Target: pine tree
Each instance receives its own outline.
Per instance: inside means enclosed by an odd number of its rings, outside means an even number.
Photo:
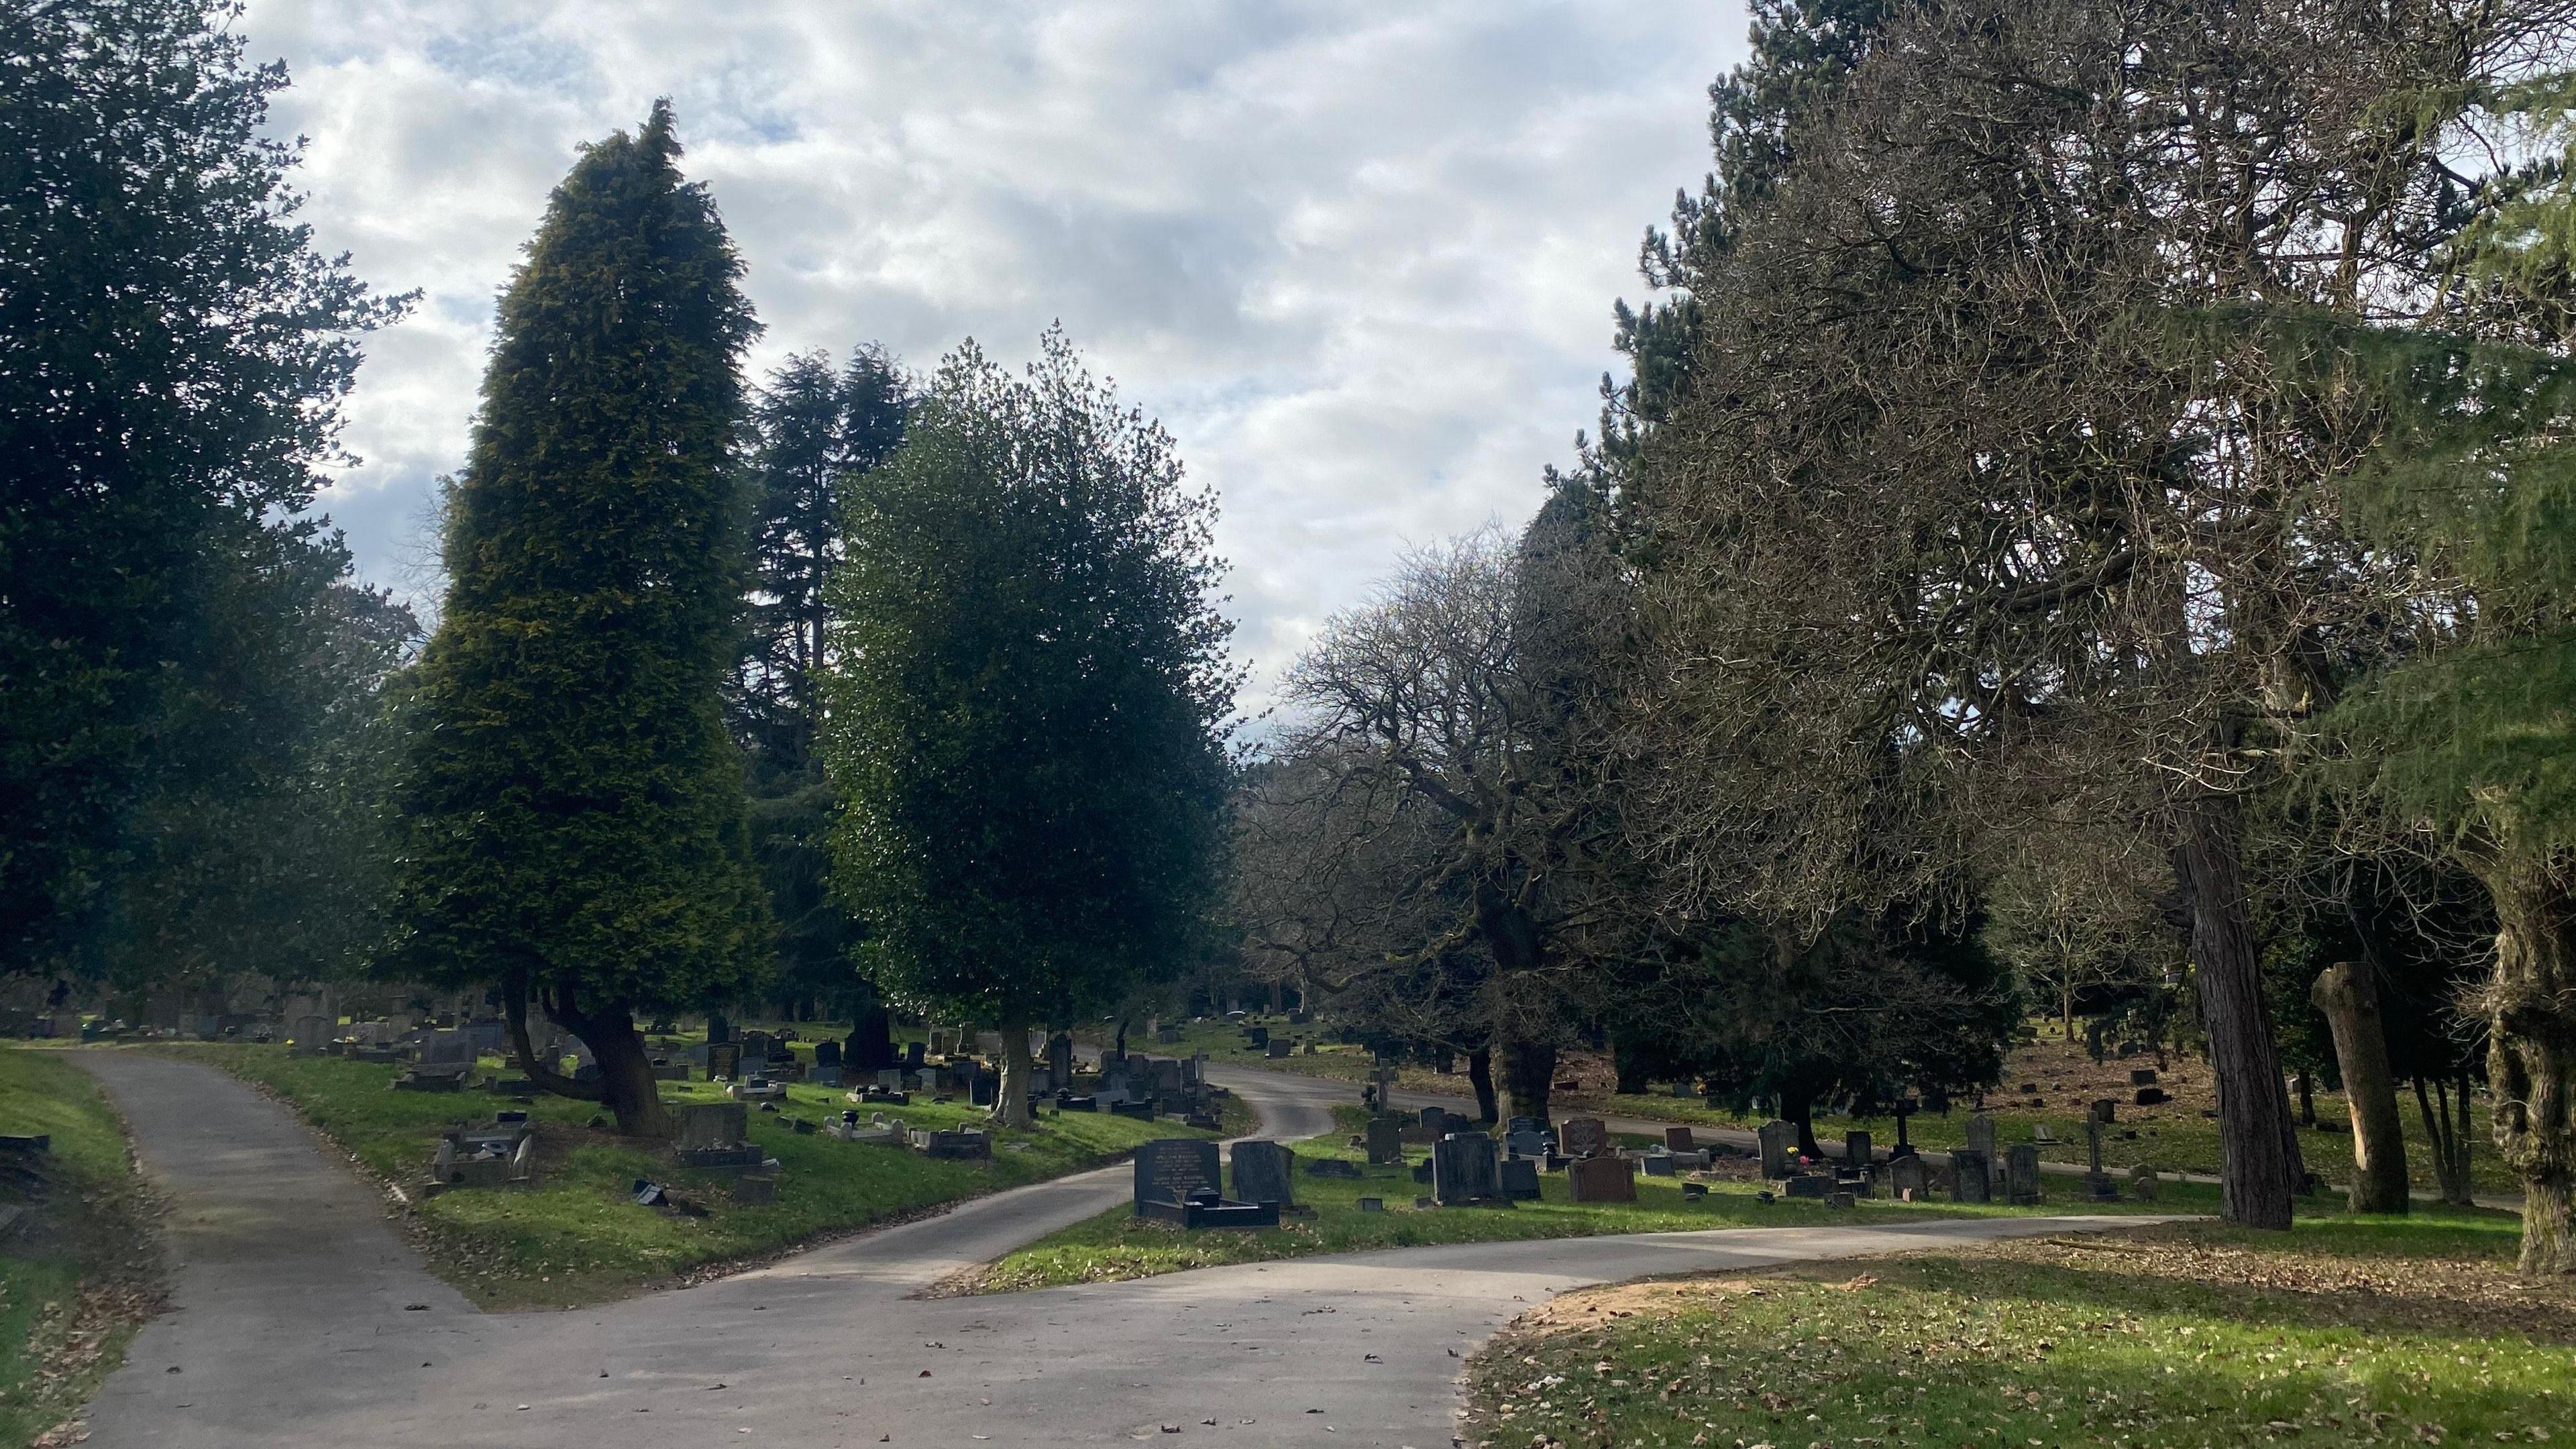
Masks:
[[[446,607],[414,685],[389,964],[429,980],[500,987],[524,1068],[549,1091],[606,1102],[628,1134],[660,1135],[668,1126],[633,1017],[739,995],[766,964],[766,920],[744,828],[741,763],[727,736],[722,705],[746,563],[741,476],[728,454],[741,403],[737,358],[757,327],[737,285],[742,268],[703,186],[683,181],[671,110],[658,103],[641,131],[592,144],[560,185],[503,300],[468,465],[448,494]],[[524,1007],[531,998],[596,1054],[596,1082],[563,1081],[528,1048]]]
[[[822,753],[838,797],[834,887],[867,932],[860,959],[871,978],[898,1005],[999,1026],[1007,1050],[996,1119],[1027,1124],[1028,1028],[1095,1016],[1140,979],[1169,978],[1202,949],[1224,864],[1222,813],[1229,775],[1220,735],[1237,677],[1224,652],[1229,629],[1210,597],[1222,567],[1210,554],[1211,495],[1185,486],[1169,437],[1091,379],[1059,332],[1024,381],[1011,378],[969,344],[946,359],[916,410],[902,451],[855,489],[845,522],[845,558],[827,586],[834,619]]]

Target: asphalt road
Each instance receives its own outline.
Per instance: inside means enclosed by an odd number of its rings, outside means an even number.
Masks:
[[[655,1449],[751,1442],[812,1446],[1225,1441],[1235,1445],[1446,1446],[1463,1356],[1504,1322],[1557,1292],[1604,1281],[2140,1222],[2140,1218],[1986,1220],[1889,1228],[1744,1230],[1430,1247],[1242,1266],[1005,1296],[924,1301],[921,1286],[1125,1199],[1129,1169],[1117,1167],[978,1199],[942,1216],[839,1242],[720,1282],[572,1312],[484,1315],[428,1274],[384,1218],[383,1204],[282,1109],[214,1070],[139,1053],[78,1053],[131,1118],[142,1160],[172,1196],[173,1312],[144,1329],[88,1416],[93,1447],[339,1449],[350,1445]],[[1321,1132],[1348,1085],[1221,1067],[1211,1074],[1249,1099],[1281,1139]]]

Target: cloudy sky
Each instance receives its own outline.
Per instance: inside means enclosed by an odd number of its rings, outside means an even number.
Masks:
[[[436,587],[423,558],[431,480],[460,463],[496,294],[579,141],[638,123],[657,94],[675,98],[692,176],[708,181],[749,267],[748,290],[768,328],[752,360],[756,376],[788,352],[880,340],[918,370],[969,335],[1000,360],[1024,359],[1051,320],[1176,436],[1195,476],[1220,490],[1240,651],[1263,686],[1333,612],[1359,601],[1406,547],[1530,512],[1542,465],[1567,459],[1611,352],[1610,301],[1640,291],[1632,268],[1639,236],[1706,167],[1705,85],[1743,51],[1741,4],[1447,3],[867,3],[839,0],[253,0],[240,27],[256,59],[284,58],[294,81],[275,111],[277,129],[311,138],[302,179],[318,238],[384,290],[422,289],[418,314],[372,343],[346,441],[364,460],[329,495],[369,578],[410,592]]]

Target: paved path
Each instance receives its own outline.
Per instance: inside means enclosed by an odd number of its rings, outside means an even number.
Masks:
[[[1127,1170],[1118,1167],[976,1200],[945,1215],[845,1241],[719,1282],[591,1309],[542,1314],[482,1315],[420,1269],[368,1190],[324,1155],[286,1112],[213,1070],[136,1053],[79,1053],[134,1120],[140,1154],[174,1196],[175,1313],[146,1328],[91,1412],[92,1446],[186,1445],[191,1449],[338,1449],[355,1444],[460,1449],[496,1446],[922,1445],[1225,1442],[1239,1445],[1446,1446],[1463,1355],[1505,1321],[1559,1291],[1608,1280],[2141,1222],[2137,1219],[2005,1219],[1868,1229],[1740,1230],[1422,1248],[1234,1267],[1010,1296],[926,1301],[910,1297],[922,1284],[1123,1199]],[[1324,1130],[1342,1086],[1245,1069],[1216,1069],[1282,1138]]]

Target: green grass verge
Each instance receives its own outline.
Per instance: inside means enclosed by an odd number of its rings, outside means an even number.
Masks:
[[[2168,1183],[2158,1203],[2078,1204],[2071,1181],[2051,1180],[2052,1199],[2040,1208],[1863,1200],[1850,1209],[1832,1209],[1812,1200],[1758,1200],[1759,1183],[1714,1180],[1702,1201],[1686,1202],[1680,1180],[1639,1176],[1634,1204],[1574,1204],[1564,1174],[1541,1174],[1542,1200],[1506,1207],[1415,1209],[1414,1199],[1430,1190],[1413,1182],[1409,1169],[1364,1166],[1359,1180],[1308,1176],[1302,1161],[1328,1157],[1360,1162],[1365,1155],[1344,1143],[1360,1116],[1358,1108],[1340,1108],[1338,1134],[1298,1145],[1297,1201],[1314,1211],[1273,1230],[1183,1230],[1136,1217],[1124,1206],[1051,1234],[967,1275],[954,1288],[976,1292],[1008,1292],[1080,1282],[1113,1281],[1226,1264],[1382,1248],[1716,1228],[1878,1224],[1946,1217],[2021,1216],[2054,1213],[2205,1213],[2219,1209],[2216,1188]],[[1384,1211],[1362,1211],[1357,1204],[1364,1195],[1382,1198]],[[1409,1149],[1408,1163],[1426,1158],[1428,1149]]]
[[[2148,1230],[2133,1239],[2058,1239],[1602,1290],[1557,1300],[1490,1343],[1469,1366],[1467,1443],[1516,1446],[1895,1445],[2201,1446],[2544,1441],[2576,1429],[2576,1379],[2567,1372],[2576,1335],[2576,1294],[2530,1290],[2510,1280],[2516,1230],[2510,1215],[2443,1213],[2392,1222],[2326,1216],[2271,1235],[2202,1224]]]
[[[1043,1115],[1036,1131],[1002,1131],[991,1163],[937,1162],[900,1149],[795,1133],[784,1117],[826,1122],[848,1106],[841,1090],[799,1084],[779,1114],[750,1113],[750,1134],[785,1171],[774,1204],[738,1205],[717,1176],[680,1171],[665,1153],[590,1127],[597,1105],[542,1096],[526,1106],[541,1125],[541,1184],[537,1189],[451,1189],[416,1205],[435,1269],[487,1308],[559,1306],[611,1298],[710,1265],[762,1257],[820,1237],[920,1212],[970,1196],[1101,1165],[1156,1137],[1203,1136],[1171,1120],[1146,1123],[1104,1114]],[[164,1048],[220,1067],[271,1090],[374,1171],[412,1189],[424,1178],[438,1133],[460,1120],[482,1122],[514,1102],[482,1091],[425,1095],[388,1090],[398,1069],[337,1059],[291,1057],[284,1048],[222,1045]],[[983,1108],[930,1104],[925,1094],[903,1108],[870,1108],[922,1128],[984,1123]],[[663,1182],[706,1215],[683,1216],[636,1205],[629,1189],[637,1177]],[[674,1102],[721,1100],[712,1084],[664,1083],[665,1098]]]
[[[0,1200],[32,1209],[18,1231],[0,1243],[0,1446],[24,1446],[74,1414],[122,1359],[133,1332],[157,1305],[157,1265],[148,1243],[148,1206],[133,1171],[122,1126],[95,1084],[59,1051],[0,1049],[0,1132],[50,1134],[43,1190],[32,1195],[0,1187]]]

